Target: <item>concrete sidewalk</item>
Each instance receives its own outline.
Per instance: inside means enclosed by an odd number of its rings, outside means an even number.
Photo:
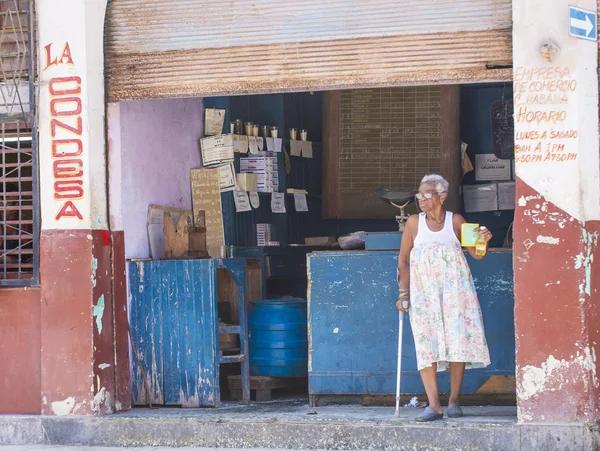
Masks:
[[[0,444],[26,445],[32,444],[84,446],[140,447],[154,446],[224,448],[317,449],[354,450],[445,450],[450,449],[473,450],[570,450],[595,450],[600,442],[598,429],[581,425],[517,425],[516,407],[464,407],[465,415],[462,419],[449,419],[427,424],[414,423],[414,418],[422,410],[403,407],[400,418],[394,418],[394,407],[331,406],[310,408],[305,400],[272,402],[249,405],[229,404],[217,409],[135,409],[129,412],[103,417],[70,417],[0,416]]]
[[[7,446],[0,446],[0,451],[123,451],[123,447],[94,447],[74,446],[52,445],[11,445]],[[127,448],[128,450],[135,451],[181,451],[181,448],[171,447],[142,447],[140,448]],[[185,451],[234,451],[232,450],[213,448],[202,448],[192,447],[190,448],[185,448]],[[249,449],[246,451],[266,451],[265,447],[260,449]],[[281,450],[268,450],[271,451],[283,451]]]
[[[94,447],[74,446],[52,445],[9,445],[7,446],[0,446],[0,451],[124,451],[124,448],[120,447]],[[175,447],[142,447],[140,448],[127,448],[127,450],[136,451],[182,451],[182,449]],[[234,451],[230,449],[208,448],[189,447],[191,448],[185,448],[184,451]],[[266,451],[266,448],[261,448],[259,449],[249,449],[245,451]],[[282,450],[268,450],[271,451],[284,451]]]

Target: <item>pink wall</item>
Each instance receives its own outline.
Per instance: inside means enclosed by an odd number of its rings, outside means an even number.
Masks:
[[[187,99],[160,100],[127,102],[109,105],[108,113],[111,183],[111,218],[113,230],[124,230],[126,258],[145,258],[150,256],[146,227],[148,204],[191,209],[190,169],[201,165],[199,143],[203,126],[203,104],[200,98]]]
[[[0,414],[39,414],[41,410],[41,349],[42,345],[41,336],[41,296],[39,288],[1,288],[0,293],[0,360],[3,364],[0,373]]]

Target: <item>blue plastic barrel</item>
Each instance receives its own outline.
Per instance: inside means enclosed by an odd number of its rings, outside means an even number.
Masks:
[[[261,300],[251,301],[252,306],[249,318],[249,337],[250,369],[251,375],[262,376],[295,377],[307,376],[308,372],[307,308],[307,302],[303,299],[293,298],[289,299]]]

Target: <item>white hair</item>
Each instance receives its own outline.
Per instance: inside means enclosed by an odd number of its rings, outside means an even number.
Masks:
[[[443,192],[448,192],[449,188],[449,182],[441,176],[436,174],[431,174],[424,176],[420,184],[428,183],[434,185],[438,194],[445,193]]]

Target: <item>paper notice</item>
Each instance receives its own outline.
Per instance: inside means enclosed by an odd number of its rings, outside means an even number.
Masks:
[[[264,141],[263,137],[256,137],[256,139],[259,151],[263,151],[264,149]]]
[[[255,209],[258,209],[260,206],[260,200],[259,196],[257,192],[250,192],[249,194],[250,202],[251,206]]]
[[[226,110],[224,109],[215,109],[209,108],[205,110],[205,135],[209,136],[218,135],[222,133],[223,124]]]
[[[245,191],[234,191],[234,200],[236,211],[237,213],[251,211],[251,207],[248,195]]]
[[[275,152],[282,152],[282,138],[274,138],[274,146]]]
[[[240,138],[240,153],[247,154],[249,150],[248,136],[244,135],[241,135]]]
[[[478,154],[475,156],[476,166],[476,181],[488,181],[511,180],[511,160],[498,159],[494,154]]]
[[[313,155],[312,142],[308,141],[304,141],[303,143],[302,141],[302,157],[307,158],[313,158]]]
[[[295,208],[296,212],[307,212],[308,210],[307,200],[306,195],[302,194],[294,194],[294,196]]]
[[[213,136],[201,139],[200,141],[203,166],[210,166],[220,164],[224,162],[230,162],[234,160],[233,137],[232,135],[221,135],[217,136]]]
[[[498,210],[515,210],[516,186],[516,182],[503,182],[498,184]]]
[[[236,180],[235,171],[233,163],[229,163],[224,165],[218,166],[219,172],[219,183],[221,192],[226,192],[234,190],[236,186]]]
[[[286,213],[285,204],[285,193],[272,193],[271,196],[271,207],[272,213]]]
[[[494,211],[498,210],[498,205],[497,184],[488,184],[484,185],[463,185],[463,193],[465,204],[465,209],[466,213],[475,212]]]
[[[274,139],[269,137],[266,138],[267,151],[270,152],[275,152],[275,150]]]
[[[258,154],[259,150],[257,141],[257,137],[252,136],[248,136],[249,150],[250,153],[253,154]]]
[[[233,139],[234,151],[239,153],[246,154],[248,153],[248,136],[244,135],[233,135]]]
[[[290,152],[291,156],[301,156],[302,154],[302,141],[292,140],[290,142]]]

